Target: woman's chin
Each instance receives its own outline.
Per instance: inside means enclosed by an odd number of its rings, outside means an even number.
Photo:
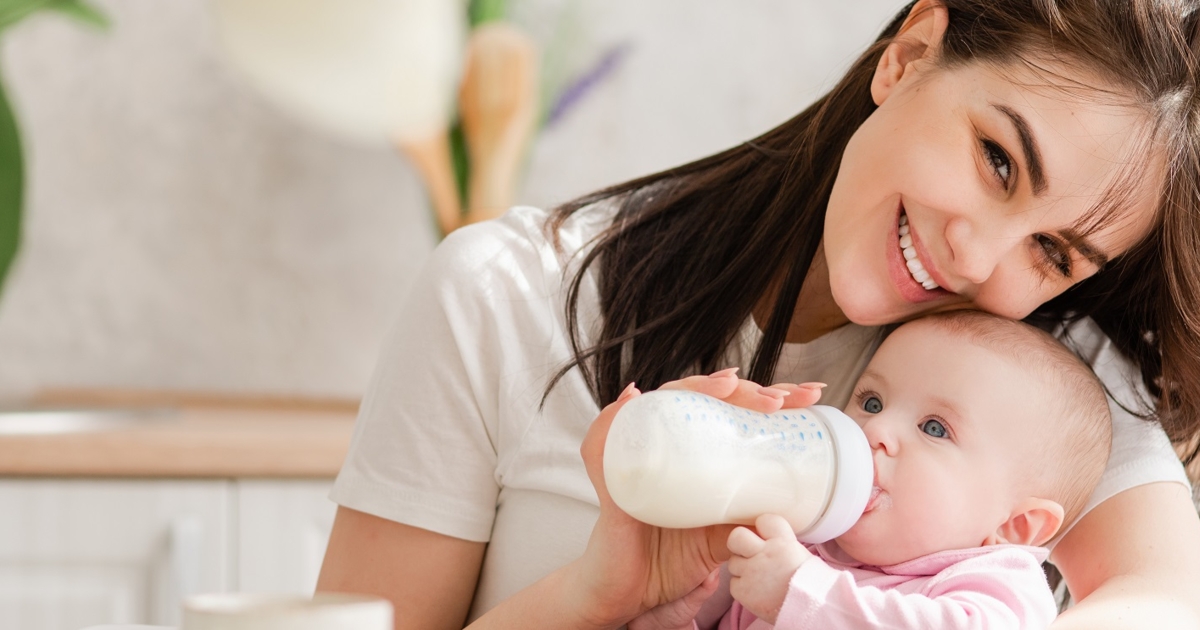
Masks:
[[[862,288],[858,288],[843,298],[839,298],[835,291],[835,301],[847,319],[856,324],[863,326],[880,326],[902,321],[907,316],[899,312],[894,305],[882,304],[879,299],[879,294],[871,295],[866,295]]]

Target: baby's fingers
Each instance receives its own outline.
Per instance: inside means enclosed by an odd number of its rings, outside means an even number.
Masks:
[[[765,547],[765,541],[752,531],[745,527],[736,527],[730,534],[727,540],[727,546],[730,552],[736,556],[749,557],[756,555]]]
[[[775,514],[764,514],[759,516],[755,523],[755,527],[759,537],[764,540],[768,540],[781,538],[788,539],[794,539],[795,535],[789,523],[782,516]]]

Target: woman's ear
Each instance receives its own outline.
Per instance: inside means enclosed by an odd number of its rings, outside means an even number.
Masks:
[[[948,25],[948,9],[936,0],[919,0],[913,7],[897,35],[884,51],[877,66],[871,85],[871,94],[876,105],[881,105],[893,91],[896,86],[909,70],[909,64],[919,59],[927,58],[931,59],[936,54]]]
[[[1060,530],[1064,520],[1064,509],[1060,504],[1052,500],[1030,497],[1020,502],[1007,520],[998,527],[996,531],[985,540],[984,544],[1015,544],[1031,546],[1041,546],[1050,540]]]

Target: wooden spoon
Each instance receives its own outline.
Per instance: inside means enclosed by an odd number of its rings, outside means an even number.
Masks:
[[[505,212],[513,202],[518,174],[536,122],[538,58],[536,47],[531,38],[511,23],[496,20],[473,29],[467,44],[466,65],[459,95],[459,108],[470,164],[465,224],[492,218]]]
[[[443,129],[424,139],[403,141],[399,143],[400,148],[407,154],[424,182],[439,227],[444,237],[462,224],[463,218],[462,207],[453,168],[448,130]]]

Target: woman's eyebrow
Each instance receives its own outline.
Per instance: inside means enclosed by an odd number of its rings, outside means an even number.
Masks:
[[[1102,267],[1108,262],[1109,258],[1106,254],[1094,245],[1089,239],[1073,230],[1067,230],[1059,233],[1060,238],[1062,238],[1083,256],[1090,261],[1097,267]]]
[[[992,103],[992,106],[1006,116],[1014,126],[1020,140],[1021,148],[1028,168],[1034,196],[1039,196],[1046,190],[1046,178],[1043,170],[1042,161],[1039,148],[1027,122],[1023,116],[1014,110],[1006,106]]]
[[[1012,123],[1018,135],[1030,176],[1034,196],[1040,196],[1046,189],[1046,178],[1043,169],[1039,147],[1025,118],[1019,113],[1005,105],[993,103],[990,105],[1005,115]],[[1059,233],[1060,238],[1067,242],[1083,256],[1098,267],[1104,266],[1110,258],[1084,236],[1072,231],[1064,231]]]

